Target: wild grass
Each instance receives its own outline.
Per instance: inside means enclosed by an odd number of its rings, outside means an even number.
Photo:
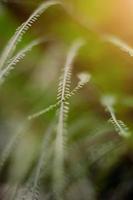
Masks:
[[[31,50],[34,46],[38,45],[44,41],[46,40],[44,39],[37,39],[33,41],[28,45],[13,56],[13,54],[15,51],[17,45],[21,40],[23,36],[33,24],[38,19],[41,14],[51,6],[58,4],[59,4],[59,1],[53,0],[54,1],[46,2],[42,3],[31,15],[20,27],[18,27],[15,33],[12,37],[7,44],[0,57],[0,83],[4,83],[3,82],[6,76],[8,76],[9,72],[14,69],[14,67],[20,60],[24,58],[27,52]]]
[[[44,2],[31,14],[31,15],[21,26],[17,28],[16,32],[13,36],[9,41],[2,53],[1,57],[0,58],[0,68],[1,70],[12,56],[16,48],[16,46],[21,40],[23,36],[33,24],[38,19],[41,14],[51,6],[58,4],[59,4],[59,1],[56,1],[52,0],[54,1]]]
[[[55,190],[59,192],[59,183],[58,179],[60,176],[62,170],[63,160],[63,150],[64,143],[63,145],[64,126],[64,122],[66,119],[66,115],[68,110],[67,103],[68,97],[72,95],[70,95],[71,71],[72,67],[72,63],[77,53],[78,49],[82,46],[84,42],[81,40],[75,42],[69,52],[67,57],[66,62],[62,76],[61,75],[58,91],[58,100],[57,104],[60,104],[59,113],[59,119],[57,127],[57,134],[55,144],[55,153],[56,151],[55,157],[54,168],[55,166],[54,173],[54,178],[56,177],[57,181],[56,179],[57,186]],[[33,13],[28,19],[28,20],[21,25],[13,36],[8,43],[1,56],[0,61],[0,67],[1,69],[0,74],[0,78],[1,82],[5,80],[4,79],[19,61],[24,58],[24,57],[28,51],[29,51],[35,46],[41,43],[42,39],[33,41],[23,49],[19,51],[16,55],[12,57],[13,54],[16,48],[16,45],[21,41],[22,37],[26,32],[43,12],[50,6],[54,5],[58,3],[57,1],[52,1],[50,2],[42,3]],[[37,166],[32,192],[31,193],[31,197],[33,200],[36,195],[37,191],[38,181],[40,177],[41,169],[44,161],[44,157],[47,155],[44,156],[44,152],[42,152],[39,162]],[[16,134],[11,140],[7,146],[1,158],[1,170],[10,155],[15,144],[18,140],[18,136],[22,134]],[[71,93],[73,95],[78,89],[82,87],[82,86],[81,82],[76,89]],[[46,147],[47,147],[47,145],[48,139],[44,142]],[[62,176],[60,180],[64,180]],[[26,197],[22,197],[23,195],[20,196],[24,199]],[[67,95],[66,100],[65,99],[65,95],[66,97]],[[57,164],[55,163],[60,162]],[[59,170],[58,168],[59,165]]]
[[[66,176],[65,167],[65,163],[67,147],[67,131],[68,127],[67,123],[68,119],[70,98],[76,94],[87,84],[88,84],[92,76],[86,72],[77,73],[78,79],[77,85],[73,88],[71,88],[72,78],[72,70],[75,60],[80,48],[85,45],[85,41],[83,39],[79,39],[74,41],[70,47],[67,54],[65,64],[62,70],[62,73],[59,79],[59,83],[58,87],[56,103],[51,105],[44,109],[29,116],[26,120],[26,124],[30,123],[29,121],[47,113],[55,109],[56,116],[57,122],[55,126],[55,122],[49,126],[47,131],[45,131],[41,147],[39,158],[36,165],[34,172],[25,185],[24,189],[18,189],[17,193],[15,193],[15,200],[22,199],[39,200],[40,181],[42,177],[45,172],[47,163],[53,158],[52,163],[52,170],[51,174],[52,178],[52,188],[55,200],[61,200],[63,199],[65,187],[67,183]],[[4,50],[1,56],[0,61],[0,82],[2,83],[11,71],[20,60],[24,58],[27,53],[34,47],[48,40],[48,38],[38,39],[34,40],[29,44],[21,50],[14,55],[15,50],[17,45],[21,40],[23,36],[43,12],[51,6],[56,5],[61,3],[58,1],[54,1],[45,2],[40,5],[22,25],[18,28],[16,32],[10,40]],[[116,131],[121,137],[125,138],[130,137],[130,133],[126,125],[122,121],[117,119],[114,107],[115,103],[115,99],[111,96],[104,96],[101,101],[103,105],[106,109],[110,116],[110,121],[113,125]],[[1,172],[6,162],[10,156],[15,146],[15,143],[22,137],[22,133],[19,132],[10,140],[1,157],[0,164],[0,172]],[[117,46],[121,49],[126,52],[131,56],[133,56],[133,52],[132,48],[121,40],[113,36],[109,37],[110,36],[103,38],[108,41],[109,41]],[[56,126],[56,133],[54,139],[52,138],[53,130]],[[23,126],[26,127],[27,125]]]
[[[49,158],[50,160],[53,153],[53,145],[54,147],[52,140],[53,131],[55,127],[55,122],[53,121],[49,126],[47,130],[46,130],[44,134],[42,143],[40,151],[40,154],[35,171],[33,176],[34,178],[33,177],[33,182],[31,186],[32,190],[31,188],[32,194],[32,199],[34,199],[34,196],[37,196],[40,184],[42,177],[42,175],[43,177],[45,173],[46,175],[46,165],[48,164]]]
[[[110,117],[109,122],[111,122],[115,129],[118,134],[123,137],[129,137],[130,135],[129,129],[128,128],[122,121],[117,119],[115,112],[114,107],[116,101],[114,97],[112,96],[104,96],[102,99],[102,103],[105,107],[107,111],[108,113],[109,111]]]
[[[55,142],[55,153],[53,167],[54,170],[53,177],[54,175],[53,180],[55,195],[56,194],[58,199],[61,199],[62,193],[64,186],[65,182],[64,175],[64,162],[65,154],[64,150],[65,142],[65,136],[67,131],[66,126],[69,109],[69,104],[68,100],[65,100],[65,96],[69,95],[70,93],[71,79],[72,71],[72,67],[74,59],[79,49],[84,43],[85,42],[79,40],[73,43],[68,53],[68,55],[66,59],[65,67],[64,67],[62,75],[61,75],[58,88],[57,101],[61,101],[58,113],[57,133],[57,134]]]
[[[69,103],[68,101],[70,97],[77,93],[79,89],[81,89],[84,85],[88,83],[90,79],[90,75],[87,73],[81,73],[78,75],[79,81],[76,86],[71,92],[70,88],[71,84],[72,67],[74,60],[75,56],[76,56],[79,49],[84,43],[84,41],[82,40],[76,40],[71,46],[66,59],[65,67],[63,68],[63,72],[59,80],[59,84],[57,98],[57,103],[54,104],[49,106],[49,107],[30,116],[29,115],[29,119],[32,119],[41,115],[53,109],[53,108],[57,108],[58,109],[57,113],[58,117],[57,129],[57,133],[55,141],[54,159],[53,168],[53,189],[55,193],[57,199],[61,198],[64,187],[65,182],[64,173],[64,166],[65,152],[64,152],[66,133],[66,123],[68,115],[69,107]]]
[[[102,38],[106,41],[109,42],[114,45],[121,49],[122,51],[128,53],[132,58],[133,54],[133,48],[124,41],[118,37],[117,37],[113,35],[106,35]]]
[[[7,76],[8,76],[11,71],[15,68],[16,64],[20,62],[26,55],[28,52],[32,50],[32,48],[42,43],[43,42],[45,42],[49,39],[44,39],[44,38],[42,39],[38,39],[34,40],[29,44],[21,50],[14,56],[11,58],[7,64],[7,66],[0,70],[0,84],[2,84]]]

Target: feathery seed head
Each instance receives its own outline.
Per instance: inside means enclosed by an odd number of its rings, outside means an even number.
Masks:
[[[113,107],[116,101],[116,98],[114,96],[110,95],[106,95],[102,97],[101,102],[103,106],[108,106]]]
[[[91,75],[90,74],[86,72],[81,72],[83,73],[79,73],[78,76],[79,79],[81,84],[85,84],[90,81],[91,77]]]

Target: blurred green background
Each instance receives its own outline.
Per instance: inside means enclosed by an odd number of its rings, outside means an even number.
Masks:
[[[72,82],[74,88],[77,80],[76,74],[82,71],[88,71],[92,76],[92,80],[90,84],[85,87],[75,96],[71,99],[69,119],[68,120],[68,143],[70,147],[69,151],[68,168],[68,173],[71,178],[71,189],[68,189],[68,199],[110,199],[111,194],[100,197],[102,189],[108,181],[103,179],[119,161],[126,163],[130,160],[133,165],[132,142],[132,135],[128,141],[120,137],[108,122],[109,116],[100,102],[101,95],[111,94],[115,96],[117,100],[115,111],[118,118],[125,122],[132,133],[133,127],[133,58],[112,44],[109,43],[103,39],[104,34],[112,34],[125,41],[131,46],[133,46],[133,28],[132,24],[133,14],[133,2],[129,0],[64,0],[64,9],[59,6],[54,6],[48,9],[30,29],[25,35],[21,42],[18,46],[17,50],[23,47],[35,38],[50,36],[53,40],[34,48],[15,68],[7,78],[5,82],[0,89],[0,151],[3,151],[10,138],[21,129],[24,135],[17,143],[12,154],[3,171],[2,175],[1,182],[5,184],[9,182],[26,181],[39,155],[42,138],[45,131],[48,127],[55,116],[55,112],[50,112],[26,124],[24,123],[27,116],[44,108],[53,103],[55,103],[60,72],[64,65],[68,49],[72,43],[77,38],[83,38],[87,41],[86,45],[82,47],[74,62]],[[26,20],[33,11],[42,1],[32,0],[0,0],[0,52],[2,50],[19,25]],[[117,192],[112,189],[112,195],[114,194],[117,199],[128,199],[128,197],[120,196],[120,192]],[[117,187],[123,188],[122,181],[128,185],[128,178],[125,180],[121,174],[121,180]],[[129,171],[133,171],[133,168],[127,167],[123,173]],[[83,195],[79,194],[78,187]],[[110,191],[108,186],[105,191]],[[131,174],[129,178],[133,178]],[[133,180],[131,184],[133,188]]]

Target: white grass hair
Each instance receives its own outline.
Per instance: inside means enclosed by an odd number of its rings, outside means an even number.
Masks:
[[[116,98],[115,100],[114,96],[108,95],[104,96],[103,96],[101,100],[102,104],[106,109],[107,113],[108,111],[110,115],[109,123],[110,121],[114,127],[116,132],[121,136],[126,138],[130,136],[130,133],[128,128],[122,121],[117,119],[114,109],[114,106],[116,102]]]
[[[65,66],[65,68],[63,68],[63,74],[61,74],[58,90],[57,98],[57,102],[56,103],[51,105],[46,108],[39,111],[33,114],[28,116],[28,119],[31,120],[40,116],[56,108],[60,105],[62,101],[64,101],[69,98],[73,95],[74,95],[73,91],[70,92],[70,85],[71,77],[72,63],[77,53],[77,52],[81,46],[85,44],[85,41],[82,39],[77,39],[73,44],[73,45],[70,50],[68,54]],[[77,86],[74,90],[76,89],[77,91]],[[79,87],[78,89],[80,89]]]
[[[45,132],[43,137],[42,146],[41,144],[40,154],[37,165],[35,171],[35,173],[33,181],[32,192],[32,194],[33,198],[36,192],[35,191],[37,190],[40,180],[42,176],[42,170],[43,172],[43,176],[45,172],[46,174],[45,166],[47,165],[48,161],[51,157],[51,156],[53,153],[53,143],[51,143],[52,139],[53,130],[55,127],[55,122],[53,121]]]
[[[40,116],[47,113],[48,112],[53,110],[54,109],[58,108],[61,103],[61,100],[59,100],[54,104],[52,104],[46,108],[41,110],[42,111],[40,111],[28,116],[28,120],[31,120]],[[81,88],[82,90],[82,87],[90,81],[91,75],[86,72],[86,74],[84,71],[84,75],[85,73],[88,77],[89,78],[85,77],[87,78],[86,81],[82,81],[80,80],[77,84],[75,88],[71,91],[70,92],[70,93],[65,96],[64,101],[69,100],[69,98],[70,98],[76,94]]]
[[[63,72],[60,77],[59,87],[58,88],[57,100],[59,100],[63,101],[66,95],[70,93],[70,87],[72,71],[72,65],[75,58],[80,47],[84,45],[85,43],[86,42],[82,39],[77,39],[72,45],[70,48],[70,51],[69,49],[66,61],[64,69],[63,67]]]
[[[65,96],[69,95],[70,93],[71,80],[72,70],[73,63],[78,51],[81,46],[85,44],[84,40],[80,39],[78,39],[71,46],[67,56],[65,65],[62,73],[60,79],[59,84],[57,97],[57,101],[61,101],[58,112],[57,111],[58,117],[57,128],[57,132],[55,140],[54,163],[53,161],[53,190],[55,194],[56,198],[56,199],[60,199],[62,197],[63,191],[65,185],[64,166],[65,153],[64,149],[66,136],[67,129],[66,126],[69,109],[69,104],[68,100],[69,99],[65,100]]]
[[[43,12],[51,6],[58,4],[60,4],[60,2],[55,0],[50,0],[52,1],[44,2],[31,14],[31,16],[18,28],[17,29],[15,33],[12,38],[11,38],[3,51],[1,56],[0,59],[0,69],[2,69],[5,65],[7,61],[11,58],[16,48],[16,45],[21,41],[22,37],[26,32],[39,17]]]
[[[113,35],[106,35],[102,37],[106,40],[104,41],[106,41],[111,43],[118,47],[123,51],[127,53],[132,57],[133,55],[133,48],[121,39]]]
[[[0,70],[0,84],[2,84],[7,76],[8,76],[11,71],[15,68],[16,64],[20,62],[26,55],[28,52],[32,50],[32,48],[42,43],[43,42],[45,42],[49,39],[47,38],[42,38],[34,40],[32,42],[22,49],[14,56],[10,59],[6,67],[5,68]]]
[[[77,76],[79,80],[79,81],[76,86],[70,93],[65,96],[65,101],[69,99],[69,98],[73,96],[77,93],[78,93],[79,90],[83,88],[83,86],[85,86],[89,81],[90,83],[91,77],[91,75],[87,72],[81,72],[83,73],[79,73]]]

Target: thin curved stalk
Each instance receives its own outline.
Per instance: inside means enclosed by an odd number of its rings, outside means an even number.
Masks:
[[[83,88],[84,85],[88,83],[90,79],[90,75],[86,73],[84,73],[86,76],[86,80],[82,81],[84,80],[80,80],[77,84],[76,87],[65,96],[63,102],[64,100],[64,102],[68,100],[77,93],[78,93],[79,90]],[[40,116],[47,113],[48,112],[54,110],[52,109],[57,109],[60,105],[62,101],[63,100],[58,100],[56,103],[51,105],[44,109],[43,109],[40,111],[28,116],[28,120],[31,120]]]
[[[54,154],[53,171],[53,188],[55,195],[58,200],[62,198],[64,188],[65,184],[64,162],[65,157],[65,153],[64,149],[66,136],[66,126],[69,108],[68,104],[69,106],[68,100],[65,101],[65,96],[70,94],[71,79],[72,71],[72,66],[75,58],[77,54],[79,49],[84,43],[84,41],[82,40],[76,40],[71,46],[67,56],[65,66],[63,72],[62,76],[61,74],[58,90],[57,100],[60,101],[61,101],[58,112],[58,113],[57,134],[55,140],[55,150]]]
[[[37,39],[35,40],[34,40],[29,44],[18,52],[14,57],[9,60],[9,62],[5,68],[0,70],[0,84],[2,84],[7,76],[8,76],[10,72],[14,69],[16,64],[20,62],[26,55],[28,52],[32,50],[32,48],[42,43],[43,42],[47,41],[47,39]]]
[[[14,52],[16,48],[16,45],[21,41],[22,37],[32,25],[39,17],[41,14],[51,6],[58,4],[60,4],[60,2],[55,0],[51,1],[45,2],[43,2],[31,15],[16,31],[12,38],[11,38],[3,51],[3,52],[0,58],[0,68],[1,70],[9,59],[10,59]]]

